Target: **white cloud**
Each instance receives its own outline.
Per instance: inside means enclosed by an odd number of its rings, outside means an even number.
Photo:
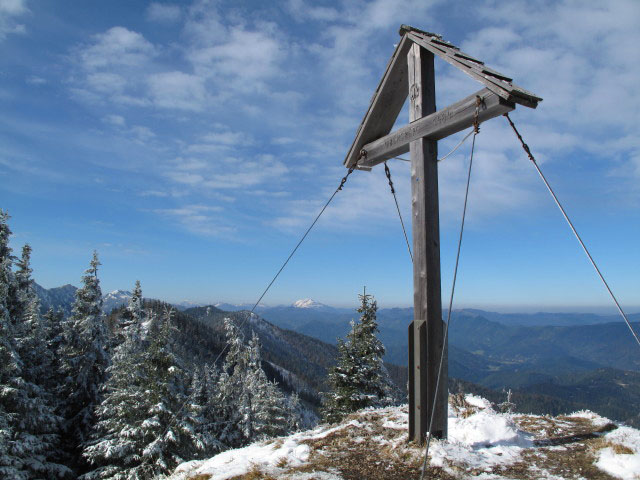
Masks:
[[[331,7],[319,6],[306,3],[302,0],[289,0],[287,3],[287,8],[290,14],[298,21],[303,21],[308,19],[318,21],[334,21],[339,19],[340,15],[337,9]]]
[[[254,145],[254,141],[251,135],[246,134],[242,132],[229,131],[226,127],[222,127],[221,131],[212,132],[201,136],[199,142],[188,146],[186,150],[190,153],[228,154],[232,150],[244,148]]]
[[[112,126],[122,127],[126,125],[126,121],[125,118],[119,115],[111,114],[110,114],[103,117],[103,122],[109,124],[114,125]]]
[[[11,34],[22,34],[26,32],[26,28],[24,24],[18,23],[17,18],[29,13],[29,10],[26,5],[26,0],[0,0],[0,42],[6,39],[7,36]]]
[[[272,144],[277,145],[288,145],[293,144],[297,142],[297,140],[291,137],[277,137],[272,140]]]
[[[184,29],[187,38],[196,46],[205,46],[224,41],[227,31],[227,29],[218,11],[218,3],[214,0],[195,0],[188,10],[188,14]]]
[[[134,125],[130,130],[133,136],[139,141],[143,143],[157,136],[155,134],[152,130],[145,126],[138,125]]]
[[[282,56],[282,47],[271,31],[247,30],[241,27],[231,27],[228,32],[223,42],[192,49],[187,55],[198,74],[221,81],[225,81],[224,87],[238,90],[254,90],[260,87],[262,81],[278,72],[277,65]],[[233,83],[227,83],[229,78]]]
[[[204,182],[204,178],[202,175],[183,171],[170,171],[166,173],[167,177],[179,183],[189,185],[195,186],[200,185]]]
[[[263,154],[248,158],[239,158],[227,156],[212,156],[206,160],[202,158],[189,158],[179,157],[166,167],[165,176],[173,181],[181,184],[188,185],[192,188],[208,191],[225,190],[240,190],[252,188],[273,181],[281,181],[282,177],[288,173],[288,169],[284,163],[271,155]]]
[[[352,1],[325,7],[301,0],[289,0],[286,9],[296,21],[327,22],[307,24],[318,33],[299,35],[297,28],[269,23],[272,17],[259,18],[257,13],[241,15],[236,7],[223,10],[218,2],[198,1],[189,7],[153,3],[146,14],[153,22],[176,13],[183,26],[182,35],[172,43],[153,44],[141,34],[118,26],[94,37],[75,53],[81,70],[72,85],[80,94],[94,102],[114,102],[120,106],[154,108],[148,122],[163,122],[169,117],[190,125],[189,137],[153,135],[156,126],[138,119],[137,139],[160,144],[166,159],[157,163],[164,182],[187,194],[225,192],[233,199],[250,192],[281,192],[290,186],[290,172],[309,176],[301,180],[304,191],[285,196],[261,194],[277,214],[277,226],[304,225],[324,199],[300,199],[322,181],[329,195],[342,174],[341,162],[398,38],[396,32],[409,10],[416,24],[440,31],[435,9],[443,2]],[[456,31],[462,48],[546,99],[535,112],[521,107],[513,115],[542,163],[587,152],[610,164],[615,175],[640,175],[640,145],[628,139],[640,138],[635,119],[640,108],[638,95],[640,31],[630,17],[639,18],[637,3],[621,0],[613,5],[587,5],[571,0],[553,3],[542,9],[522,0],[507,3],[491,1],[470,5],[470,13],[483,21],[479,30]],[[527,166],[502,119],[496,119],[482,126],[472,187],[472,219],[490,217],[513,211],[536,195]],[[397,221],[382,172],[357,173],[326,216],[341,228],[374,228]],[[464,164],[467,155],[459,153],[441,167],[441,206],[444,216],[459,215],[466,172]],[[438,101],[440,108],[482,87],[474,81],[438,60]],[[402,204],[408,214],[408,169],[395,167]],[[443,153],[454,140],[449,139],[439,143]],[[260,157],[256,152],[278,153]]]
[[[203,78],[178,71],[173,71],[150,75],[148,78],[150,93],[153,103],[158,107],[183,110],[199,111],[205,108],[208,99],[208,95]]]
[[[198,204],[192,204],[176,208],[164,209],[157,209],[153,212],[168,218],[181,225],[190,232],[200,235],[222,237],[229,237],[237,231],[235,227],[224,223],[222,216],[220,214],[224,209],[219,206],[213,206]]]
[[[87,87],[97,93],[107,95],[117,95],[122,93],[125,89],[127,85],[127,80],[122,76],[114,73],[102,72],[88,74],[86,78],[87,83]]]
[[[34,75],[30,75],[32,76],[27,77],[26,82],[31,85],[43,85],[47,83],[47,80],[41,77]]]
[[[139,33],[118,26],[111,28],[105,32],[93,36],[89,42],[74,49],[73,54],[77,69],[71,80],[71,90],[79,99],[91,103],[112,102],[118,104],[136,106],[147,106],[151,105],[145,80],[157,54],[157,49]]]
[[[116,66],[141,67],[148,63],[156,53],[156,48],[140,34],[119,26],[111,28],[104,33],[95,35],[91,43],[80,51],[79,55],[84,68],[89,71],[95,71],[104,68]]]
[[[640,126],[637,122],[640,100],[637,94],[637,86],[640,79],[640,51],[636,47],[640,42],[640,30],[636,24],[640,14],[640,3],[634,0],[587,4],[574,0],[550,4],[541,9],[528,2],[519,0],[510,2],[488,2],[478,8],[479,15],[495,25],[471,34],[464,43],[464,47],[504,73],[515,76],[516,82],[545,98],[537,112],[526,115],[536,147],[552,158],[564,150],[570,150],[574,156],[586,151],[599,157],[608,157],[612,170],[618,170],[617,157],[624,156],[630,164],[640,152],[637,147],[614,141],[622,136],[640,136]],[[627,171],[636,170],[630,166]]]
[[[182,13],[181,9],[179,5],[155,3],[155,2],[149,5],[146,11],[146,18],[150,21],[158,23],[174,23],[180,20]]]

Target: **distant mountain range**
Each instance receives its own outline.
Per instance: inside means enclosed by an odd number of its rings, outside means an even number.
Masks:
[[[522,412],[557,414],[574,409],[590,408],[604,415],[640,426],[640,418],[633,405],[640,404],[640,350],[629,333],[626,325],[612,316],[562,313],[506,314],[470,309],[453,311],[449,345],[449,373],[452,388],[461,387],[497,401],[504,396],[502,389],[512,389]],[[244,324],[246,336],[252,328],[259,334],[265,353],[265,359],[269,375],[290,390],[300,390],[309,405],[317,406],[328,368],[336,359],[336,338],[345,336],[350,328],[350,321],[358,317],[356,310],[331,307],[309,299],[304,299],[287,306],[257,306],[255,315],[247,316],[253,305],[219,304],[186,308],[182,305],[176,318],[183,323],[185,352],[206,359],[219,350],[223,340],[222,319],[229,316]],[[399,385],[406,385],[407,328],[414,313],[411,308],[378,309],[379,336],[386,346],[388,367]],[[76,288],[70,285],[51,289],[36,288],[44,310],[51,306],[69,313]],[[108,312],[129,302],[130,292],[118,290],[104,295],[104,310]],[[639,313],[630,316],[636,329],[640,330]]]
[[[75,293],[77,289],[75,286],[69,284],[59,287],[48,289],[46,289],[34,282],[34,288],[40,300],[41,312],[44,313],[51,308],[55,310],[62,310],[66,316],[70,315],[73,303],[75,299]]]

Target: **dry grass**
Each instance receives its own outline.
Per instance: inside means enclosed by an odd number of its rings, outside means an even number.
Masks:
[[[539,439],[566,439],[579,438],[575,441],[562,442],[561,446],[545,446],[529,449],[523,452],[522,460],[510,466],[494,472],[506,475],[510,478],[526,480],[547,478],[552,475],[565,479],[614,480],[613,477],[598,469],[594,464],[598,450],[611,445],[604,438],[589,435],[611,430],[615,426],[607,425],[597,428],[589,419],[578,417],[559,416],[554,418],[550,417],[535,417],[524,415],[517,415],[514,419],[520,428],[534,434]]]
[[[258,465],[253,465],[250,471],[243,475],[233,477],[229,480],[277,480],[273,476],[263,473],[260,469]]]
[[[612,443],[611,447],[614,453],[620,455],[630,455],[634,453],[634,451],[630,448],[624,445]]]
[[[310,459],[306,465],[288,470],[292,472],[310,473],[323,471],[332,472],[347,480],[405,480],[419,477],[421,461],[420,450],[406,442],[406,431],[382,426],[389,419],[379,411],[368,411],[348,416],[345,422],[355,420],[362,426],[349,426],[335,431],[323,438],[304,441],[311,449]],[[431,479],[450,480],[454,478],[438,467],[430,469]]]
[[[284,457],[268,475],[256,465],[246,474],[230,480],[270,480],[297,473],[306,473],[312,479],[323,472],[333,473],[345,480],[402,480],[419,478],[423,451],[422,447],[407,441],[406,429],[393,428],[401,419],[396,411],[374,410],[354,414],[347,417],[341,427],[322,438],[310,438],[301,442],[309,447],[309,460],[302,465],[293,466]],[[538,445],[523,450],[521,458],[511,465],[500,464],[485,470],[470,469],[464,462],[460,464],[448,463],[447,470],[437,467],[429,467],[429,478],[440,480],[464,479],[486,474],[517,480],[534,480],[552,477],[567,479],[614,480],[611,476],[596,468],[594,464],[600,449],[609,447],[617,454],[633,454],[632,450],[625,446],[607,440],[602,436],[611,426],[597,427],[587,418],[575,417],[537,417],[525,415],[514,415],[513,419],[520,429],[530,432],[539,440]],[[466,418],[479,410],[465,401],[464,396],[454,396],[451,401],[459,416]],[[191,477],[190,480],[209,480],[209,475]],[[276,447],[283,445],[283,439],[278,439],[272,444]],[[552,444],[546,443],[549,439],[561,442]]]
[[[472,415],[478,412],[479,409],[467,402],[464,393],[459,393],[455,394],[450,394],[449,399],[450,404],[456,413],[460,418],[467,418]]]
[[[633,454],[634,452],[632,449],[624,445],[617,443],[602,438],[598,439],[592,443],[592,447],[594,450],[598,450],[606,448],[611,448],[615,454],[622,455]]]

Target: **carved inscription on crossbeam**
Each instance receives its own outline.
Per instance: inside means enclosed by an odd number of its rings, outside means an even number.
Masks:
[[[408,152],[410,142],[423,137],[432,140],[439,140],[472,126],[476,109],[477,96],[483,100],[483,105],[480,110],[478,120],[482,122],[515,109],[515,104],[507,101],[487,89],[484,89],[444,109],[419,119],[385,136],[363,146],[362,150],[365,154],[358,164],[358,168],[368,169],[389,159]]]

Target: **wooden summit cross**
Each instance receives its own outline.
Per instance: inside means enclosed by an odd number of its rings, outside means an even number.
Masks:
[[[477,105],[479,123],[515,109],[515,103],[534,108],[542,99],[512,83],[511,79],[485,66],[483,62],[464,53],[438,35],[402,25],[399,32],[402,37],[391,58],[344,162],[346,167],[369,171],[373,166],[410,151],[411,163],[414,302],[414,319],[409,327],[409,439],[422,443],[428,430],[434,398],[435,402],[433,433],[436,438],[447,438],[448,377],[447,370],[447,347],[445,343],[441,299],[437,157],[437,140],[473,126]],[[485,88],[466,98],[436,112],[435,95],[434,54],[484,84]],[[409,124],[392,133],[389,133],[410,92]],[[445,357],[437,397],[435,393],[440,357],[444,350]]]

